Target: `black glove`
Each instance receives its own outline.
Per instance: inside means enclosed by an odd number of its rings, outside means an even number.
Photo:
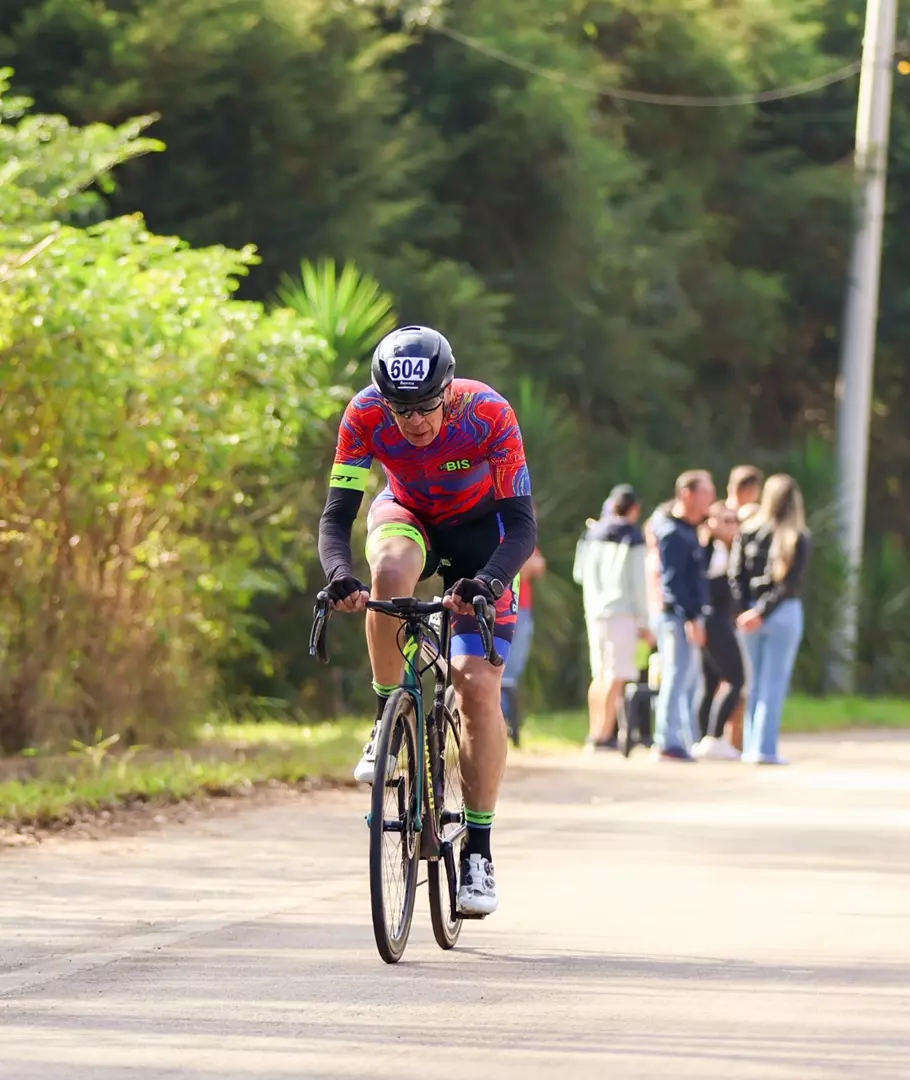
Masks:
[[[369,587],[352,575],[337,576],[332,582],[328,584],[325,590],[333,602],[340,603],[352,595],[361,591],[369,593]]]
[[[466,604],[471,604],[476,596],[482,596],[491,606],[495,602],[493,593],[487,582],[479,578],[461,578],[448,590],[449,594],[458,598]]]

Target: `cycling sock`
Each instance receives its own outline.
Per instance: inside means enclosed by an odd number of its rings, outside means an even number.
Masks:
[[[378,723],[382,716],[388,698],[394,690],[398,689],[398,684],[390,685],[379,684],[374,678],[372,685],[377,698],[377,708],[375,720]]]
[[[489,860],[492,860],[490,845],[492,823],[495,816],[494,812],[474,811],[465,809],[465,819],[467,826],[467,833],[466,854],[477,854]]]

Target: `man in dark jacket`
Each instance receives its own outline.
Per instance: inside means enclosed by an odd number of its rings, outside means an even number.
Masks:
[[[697,529],[705,519],[715,498],[715,487],[710,474],[702,469],[684,472],[677,480],[675,490],[676,500],[669,514],[657,512],[652,519],[652,528],[658,541],[661,567],[661,584],[664,606],[657,625],[657,641],[661,665],[661,680],[656,712],[655,751],[662,759],[692,761],[689,746],[696,730],[693,702],[700,673],[700,650],[706,639],[704,619],[710,611],[708,587]]]

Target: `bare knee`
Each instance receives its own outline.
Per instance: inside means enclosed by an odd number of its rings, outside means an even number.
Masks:
[[[457,656],[452,659],[452,680],[460,712],[464,718],[482,717],[488,713],[500,713],[501,668],[495,668],[482,658],[474,656]]]
[[[414,541],[405,537],[387,537],[371,545],[368,551],[368,559],[370,567],[372,595],[378,599],[388,599],[395,596],[409,596],[413,594],[423,567],[423,553]]]

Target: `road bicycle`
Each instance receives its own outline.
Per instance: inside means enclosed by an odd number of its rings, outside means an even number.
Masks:
[[[368,601],[366,608],[400,620],[398,643],[404,662],[403,682],[389,697],[376,732],[376,767],[369,815],[369,865],[372,921],[375,941],[382,960],[391,964],[401,959],[407,943],[415,906],[419,862],[425,860],[431,921],[435,940],[443,950],[455,947],[464,919],[485,917],[457,912],[456,899],[461,849],[467,833],[460,777],[461,721],[450,680],[451,619],[440,600],[429,602],[406,596],[385,601]],[[326,632],[332,609],[328,593],[318,593],[310,639],[310,655],[328,663]],[[498,667],[503,663],[493,640],[495,609],[481,596],[472,601],[487,661]],[[425,708],[424,676],[433,675],[432,708]]]

